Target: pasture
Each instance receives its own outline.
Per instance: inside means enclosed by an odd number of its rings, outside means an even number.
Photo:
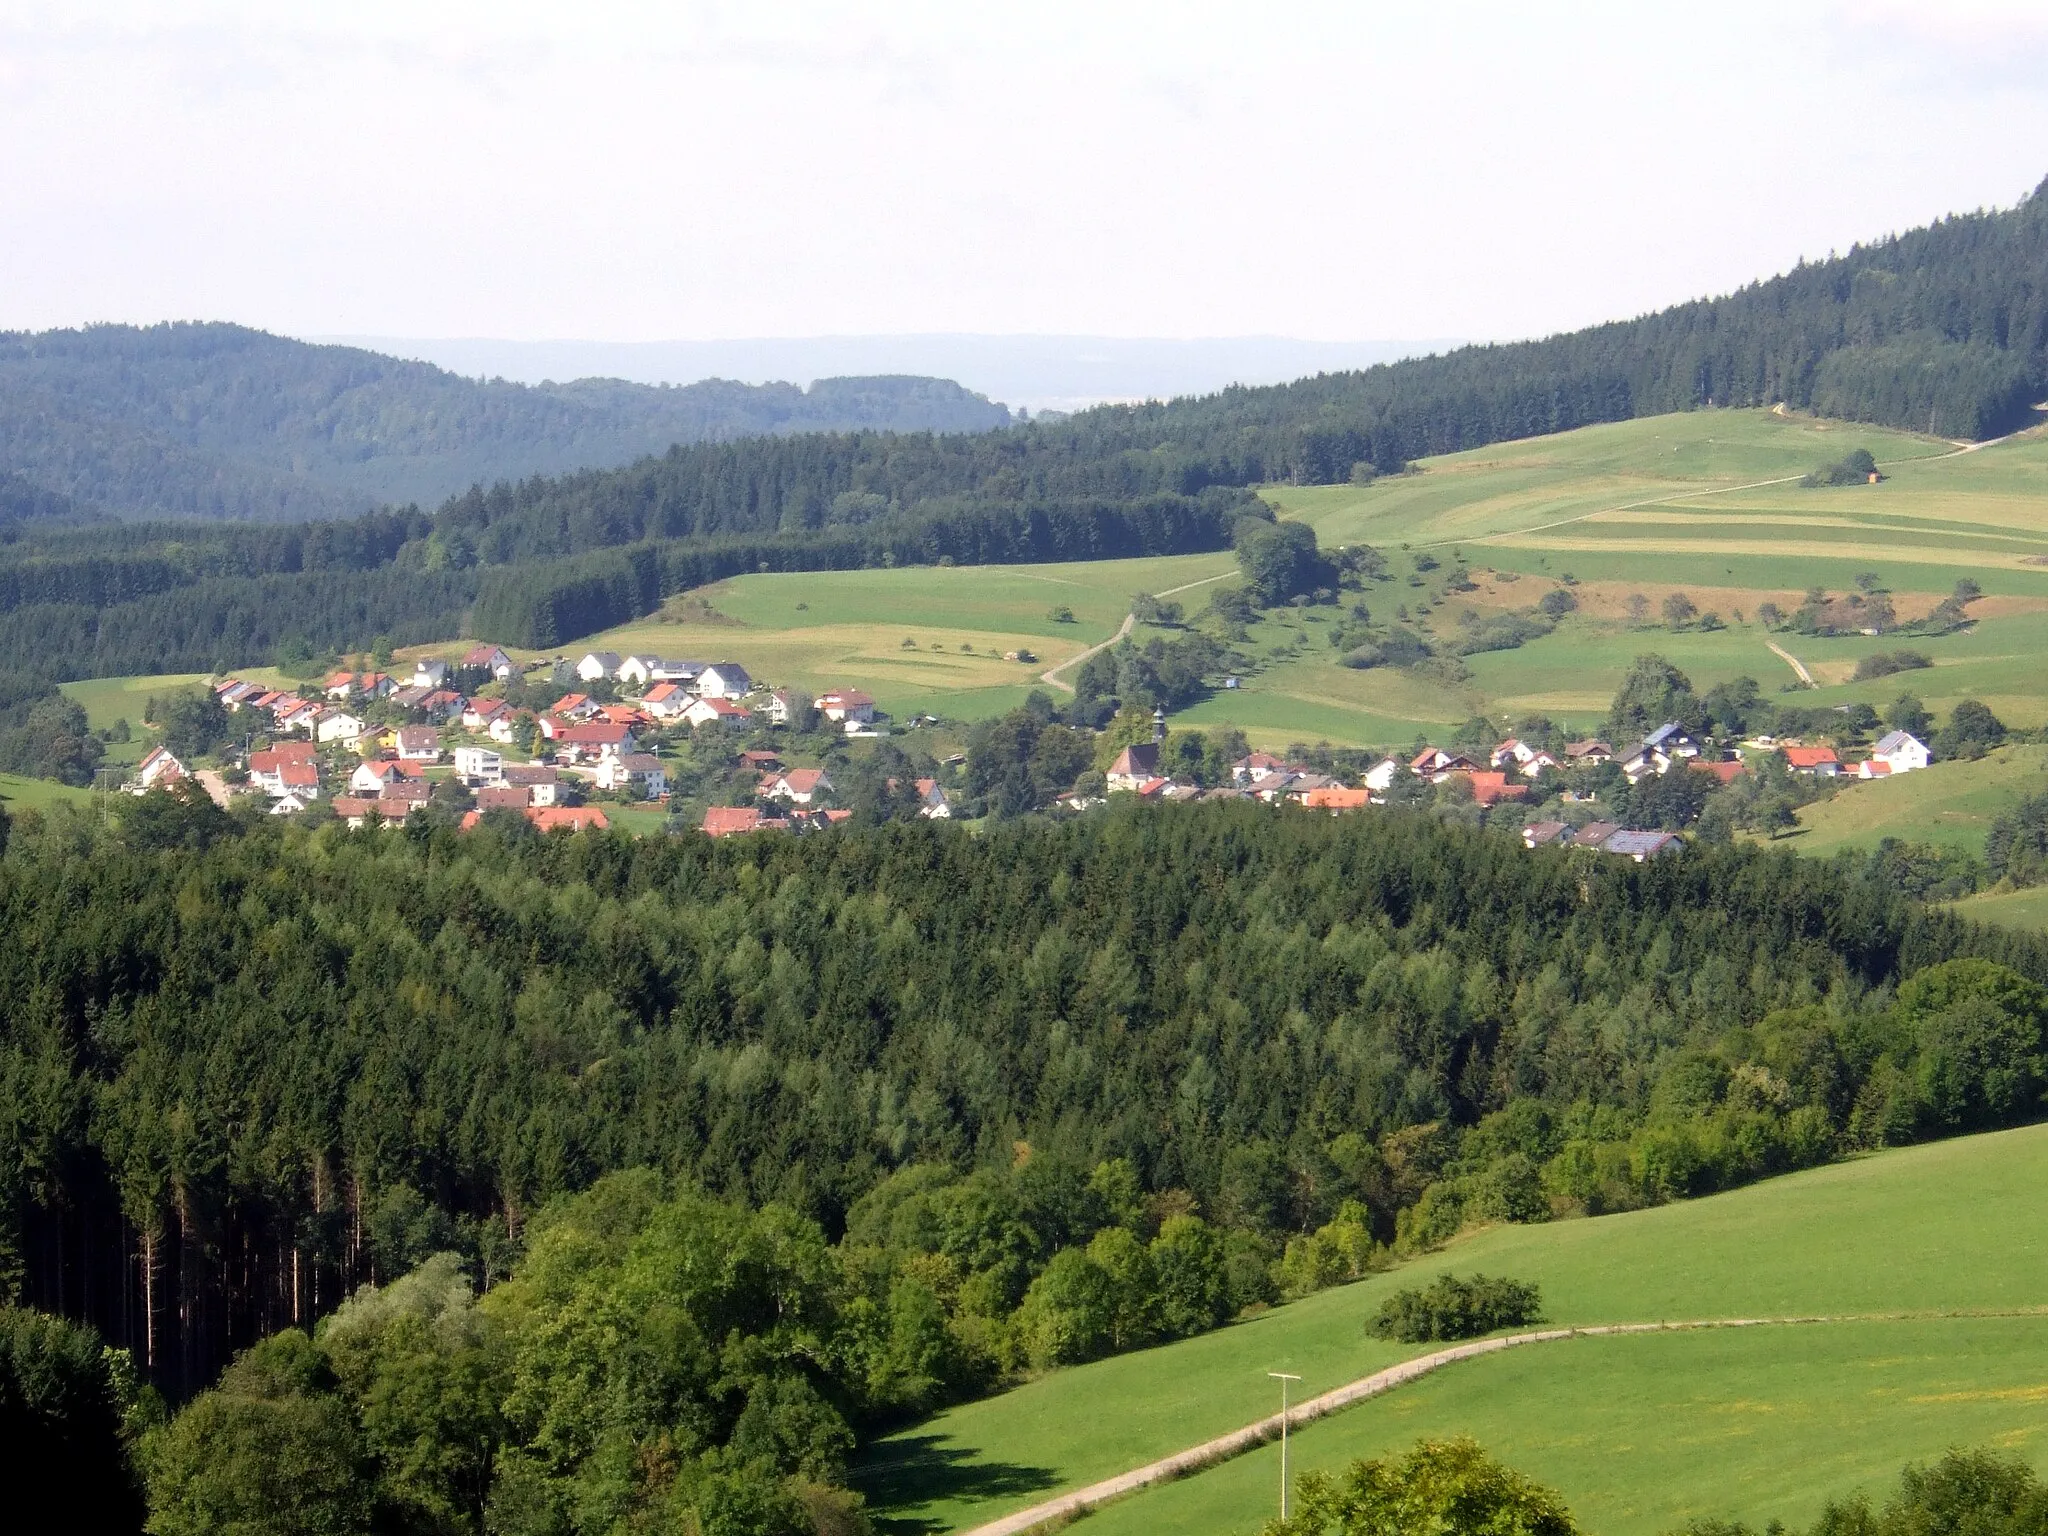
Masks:
[[[2025,797],[2048,791],[2048,749],[2034,744],[2002,747],[1975,761],[1936,762],[1926,769],[1891,779],[1845,784],[1834,797],[1799,810],[1800,832],[1789,838],[1803,852],[1822,856],[1846,849],[1869,852],[1886,837],[1980,851],[1992,819]]]
[[[1752,1317],[1913,1315],[1902,1319],[1545,1344],[1460,1365],[1303,1429],[1293,1441],[1297,1468],[1337,1464],[1427,1436],[1472,1432],[1514,1465],[1559,1487],[1592,1531],[1614,1536],[1658,1532],[1706,1510],[1754,1520],[1808,1518],[1823,1497],[1890,1483],[1902,1461],[1960,1442],[1997,1442],[2048,1463],[2048,1302],[2038,1281],[2048,1249],[2039,1193],[2048,1177],[2048,1126],[1877,1154],[1701,1200],[1595,1219],[1489,1229],[1401,1268],[1182,1343],[1048,1374],[1005,1394],[943,1412],[868,1449],[858,1473],[886,1530],[957,1531],[1247,1423],[1278,1408],[1267,1370],[1295,1371],[1305,1397],[1426,1349],[1370,1339],[1364,1325],[1387,1293],[1447,1270],[1511,1275],[1540,1285],[1548,1319],[1559,1324]],[[1273,1510],[1278,1449],[1271,1447],[1097,1511],[1084,1530],[1250,1532]]]

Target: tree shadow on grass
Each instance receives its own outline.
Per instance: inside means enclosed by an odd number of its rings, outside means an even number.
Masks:
[[[890,1512],[956,1499],[1003,1500],[1052,1490],[1060,1481],[1052,1469],[977,1459],[976,1451],[947,1445],[939,1435],[892,1440],[885,1450],[856,1466],[850,1480],[854,1488],[865,1496],[875,1530],[883,1536],[929,1536],[946,1528],[941,1521]]]

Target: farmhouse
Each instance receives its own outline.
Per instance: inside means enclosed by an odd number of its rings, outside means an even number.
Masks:
[[[1930,765],[1931,755],[1927,746],[1911,733],[1901,730],[1894,730],[1879,739],[1873,750],[1873,760],[1885,762],[1890,773],[1902,773],[1925,768]]]
[[[1783,746],[1778,750],[1792,772],[1824,777],[1834,777],[1841,773],[1842,767],[1836,752],[1832,747]]]

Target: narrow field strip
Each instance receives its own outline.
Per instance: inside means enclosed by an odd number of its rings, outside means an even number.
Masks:
[[[1716,1319],[1594,1325],[1541,1330],[1474,1341],[1404,1361],[1290,1407],[1285,1414],[1275,1414],[1175,1454],[967,1530],[961,1536],[1023,1536],[1042,1527],[1055,1528],[1105,1504],[1157,1484],[1174,1481],[1260,1447],[1279,1437],[1284,1423],[1291,1430],[1421,1378],[1454,1363],[1523,1346],[1571,1339],[1744,1328],[1958,1319],[2048,1317],[2048,1308],[2031,1308]]]

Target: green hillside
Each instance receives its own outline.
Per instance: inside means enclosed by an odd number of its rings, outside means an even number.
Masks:
[[[1007,1394],[947,1411],[872,1448],[862,1468],[866,1488],[898,1530],[956,1531],[1182,1448],[1275,1411],[1268,1369],[1298,1372],[1305,1397],[1422,1351],[1369,1339],[1363,1325],[1387,1293],[1446,1270],[1511,1275],[1540,1285],[1549,1319],[1560,1324],[1809,1315],[1930,1314],[1918,1321],[1569,1342],[1464,1364],[1303,1430],[1294,1443],[1302,1467],[1339,1462],[1428,1434],[1473,1432],[1515,1466],[1559,1487],[1596,1533],[1656,1532],[1709,1509],[1756,1519],[1809,1516],[1822,1498],[1891,1477],[1902,1460],[1964,1441],[1997,1440],[2048,1460],[2048,1431],[2037,1410],[2048,1389],[2048,1318],[1956,1320],[1940,1314],[2048,1309],[2048,1228],[2038,1221],[2048,1177],[2048,1126],[1875,1155],[1710,1198],[1598,1219],[1493,1228],[1395,1272],[1309,1298],[1210,1336],[1051,1374]],[[1098,1512],[1087,1530],[1249,1531],[1271,1510],[1277,1452],[1263,1451]]]

